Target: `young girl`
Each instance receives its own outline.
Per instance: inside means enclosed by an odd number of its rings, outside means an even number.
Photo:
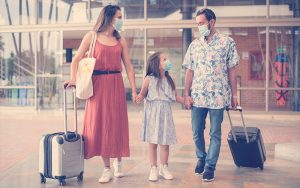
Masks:
[[[185,100],[181,97],[176,95],[176,91],[174,82],[168,72],[171,68],[171,63],[162,52],[157,52],[150,56],[147,62],[147,72],[140,92],[135,101],[139,103],[145,98],[142,134],[141,135],[142,140],[149,143],[149,151],[151,167],[149,178],[150,181],[157,181],[159,175],[166,179],[170,180],[174,178],[168,170],[169,145],[176,144],[176,137],[175,126],[174,126],[171,108],[171,103],[175,101],[179,102],[183,104]],[[157,170],[157,145],[160,144],[160,166]]]

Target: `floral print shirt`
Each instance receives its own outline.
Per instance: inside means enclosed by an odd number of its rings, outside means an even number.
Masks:
[[[182,67],[193,70],[194,74],[192,82],[191,92],[191,96],[194,102],[192,106],[214,109],[220,109],[230,105],[231,103],[231,91],[228,74],[229,69],[239,64],[239,55],[238,55],[235,43],[233,39],[217,32],[213,36],[211,41],[207,43],[204,38],[205,37],[195,39],[190,45],[186,53]]]

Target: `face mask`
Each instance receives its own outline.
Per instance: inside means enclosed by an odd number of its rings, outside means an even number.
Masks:
[[[123,25],[123,20],[116,18],[114,23],[113,26],[115,30],[120,31]]]
[[[172,66],[171,62],[168,60],[166,60],[165,63],[165,71],[170,71]]]
[[[204,36],[204,37],[209,35],[210,34],[210,30],[208,29],[208,25],[200,25],[202,26],[198,26],[199,31],[200,35],[200,37]]]

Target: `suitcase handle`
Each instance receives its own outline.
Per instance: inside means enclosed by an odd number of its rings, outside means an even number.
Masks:
[[[226,109],[228,116],[231,128],[231,132],[233,136],[235,142],[237,142],[235,131],[233,130],[233,126],[229,111],[231,110],[234,111],[238,111],[240,112],[243,125],[245,135],[247,143],[249,143],[249,137],[247,132],[246,127],[243,116],[243,112],[241,111],[243,111],[241,106],[237,106],[236,108],[228,107],[226,107]]]
[[[66,85],[65,83],[63,87],[64,89],[64,130],[66,137],[67,138],[68,138],[68,134],[67,121],[67,91],[68,88],[72,88],[73,95],[74,101],[73,100],[74,108],[74,120],[75,132],[77,135],[77,108],[76,91],[76,86],[74,85],[70,85],[72,86],[66,87],[68,86],[67,82]]]

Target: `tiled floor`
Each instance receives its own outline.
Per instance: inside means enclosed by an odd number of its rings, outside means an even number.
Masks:
[[[190,112],[176,107],[172,108],[177,132],[178,144],[171,147],[169,165],[170,170],[174,176],[174,180],[169,181],[161,179],[157,182],[148,182],[149,164],[146,144],[139,141],[139,134],[141,119],[141,107],[135,107],[129,106],[130,136],[131,158],[125,158],[123,163],[126,176],[119,179],[115,179],[111,182],[107,184],[99,184],[97,181],[101,174],[103,166],[99,157],[85,161],[84,183],[78,185],[75,179],[71,179],[67,180],[67,187],[83,187],[87,188],[102,187],[134,188],[147,187],[151,188],[186,187],[233,188],[280,188],[284,187],[295,188],[300,188],[300,163],[276,157],[274,150],[276,144],[291,142],[300,142],[300,113],[270,113],[244,112],[246,122],[248,126],[258,126],[262,131],[267,153],[267,159],[264,170],[248,168],[236,168],[233,162],[226,139],[229,128],[227,116],[225,116],[223,127],[222,147],[220,157],[218,162],[215,181],[211,183],[205,183],[201,181],[201,176],[197,176],[193,173],[196,160],[194,150],[190,121]],[[58,131],[62,128],[63,120],[61,112],[48,112],[44,111],[39,113],[19,112],[0,112],[0,128],[1,132],[0,143],[0,188],[14,188],[59,187],[57,181],[53,180],[47,179],[47,184],[41,186],[38,171],[38,141],[42,134]],[[240,124],[239,114],[233,114],[233,121]],[[79,121],[80,126],[82,122],[82,111],[79,111]],[[208,136],[209,124],[206,131],[206,140],[209,140]]]

